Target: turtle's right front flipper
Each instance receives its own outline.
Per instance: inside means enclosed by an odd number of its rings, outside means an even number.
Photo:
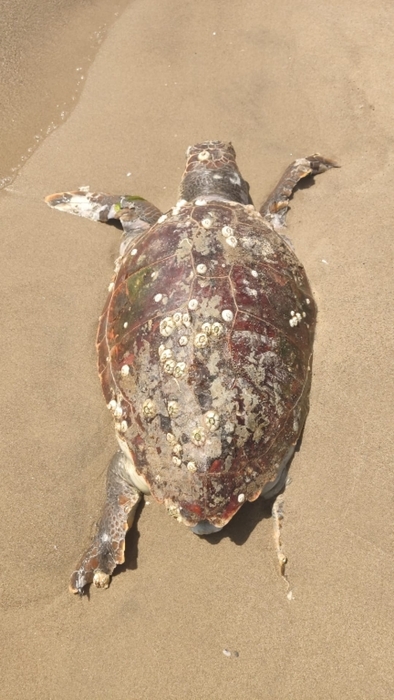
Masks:
[[[103,193],[94,193],[83,188],[76,191],[57,193],[50,195],[45,198],[46,203],[53,208],[96,221],[106,223],[119,220],[126,235],[134,237],[143,231],[149,229],[163,213],[152,204],[139,196],[123,195],[110,195]]]

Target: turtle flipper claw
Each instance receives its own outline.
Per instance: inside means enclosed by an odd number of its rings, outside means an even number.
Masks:
[[[83,572],[84,571],[80,569],[73,572],[72,576],[70,577],[69,590],[72,593],[78,594],[82,597],[85,592],[85,586],[93,581],[93,575],[89,577]]]
[[[92,548],[90,548],[84,557],[78,569],[71,574],[69,588],[71,593],[79,594],[80,596],[84,595],[84,590],[86,586],[92,583],[98,588],[108,588],[110,583],[111,575],[116,565],[124,561],[124,556],[112,564],[108,565],[108,561],[102,564],[111,570],[107,572],[100,568],[97,556],[89,556],[91,552]]]

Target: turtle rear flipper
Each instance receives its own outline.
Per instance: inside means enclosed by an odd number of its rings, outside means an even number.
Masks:
[[[79,190],[52,194],[46,197],[45,202],[50,206],[59,210],[103,223],[112,223],[119,221],[126,235],[134,237],[143,231],[148,229],[156,223],[162,212],[152,204],[139,196],[125,195],[111,195],[91,192],[86,188],[80,188]]]
[[[111,575],[116,566],[124,562],[125,540],[127,530],[131,527],[142,494],[129,480],[126,467],[127,459],[123,452],[118,451],[114,456],[109,464],[107,476],[106,499],[101,517],[97,525],[96,532],[90,545],[82,556],[77,568],[71,576],[69,588],[71,592],[83,594],[85,586],[93,582],[97,588],[108,588],[110,581]]]

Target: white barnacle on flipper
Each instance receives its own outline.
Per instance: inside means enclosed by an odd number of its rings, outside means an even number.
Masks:
[[[166,221],[167,217],[167,216],[168,215],[164,214],[158,218],[157,223],[162,223]]]

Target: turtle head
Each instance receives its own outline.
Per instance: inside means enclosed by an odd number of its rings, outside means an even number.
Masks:
[[[189,201],[202,197],[218,198],[245,204],[251,203],[248,184],[243,178],[237,166],[235,151],[231,143],[216,141],[207,141],[188,147],[186,154],[187,161],[180,187],[180,198]]]

